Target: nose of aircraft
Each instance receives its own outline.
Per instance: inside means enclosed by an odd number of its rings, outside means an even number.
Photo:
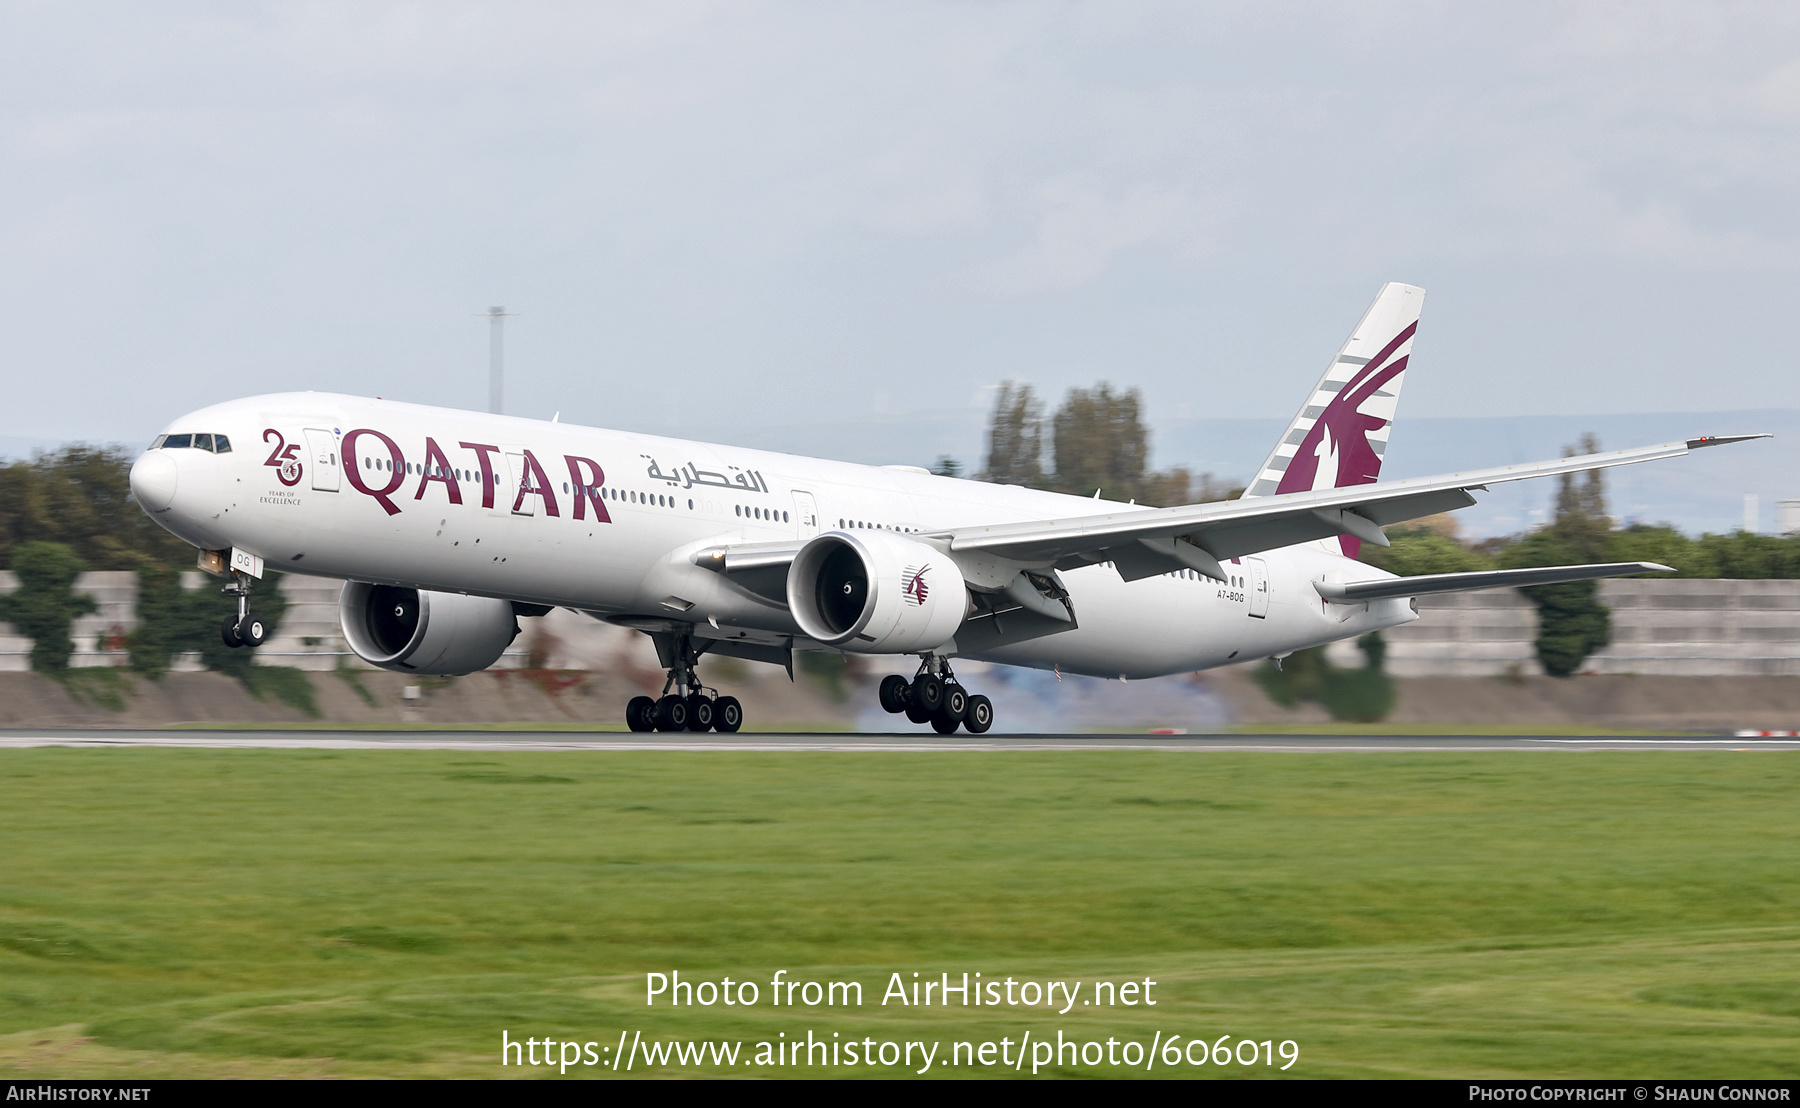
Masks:
[[[179,473],[175,461],[164,451],[152,450],[142,454],[130,471],[130,486],[137,501],[152,513],[161,512],[171,505],[176,493]]]

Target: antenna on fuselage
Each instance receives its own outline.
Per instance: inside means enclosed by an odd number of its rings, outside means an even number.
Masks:
[[[489,411],[494,414],[503,414],[503,370],[504,358],[503,319],[519,313],[508,313],[503,306],[492,306],[485,314],[490,320],[490,380]]]

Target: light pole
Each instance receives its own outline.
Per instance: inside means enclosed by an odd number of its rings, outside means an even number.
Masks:
[[[489,412],[501,415],[503,407],[503,319],[515,313],[507,313],[503,306],[492,306],[486,314],[490,320],[490,383]]]

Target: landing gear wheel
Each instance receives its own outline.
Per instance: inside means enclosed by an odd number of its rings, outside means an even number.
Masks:
[[[656,727],[659,731],[670,732],[679,732],[687,729],[689,722],[689,711],[686,699],[677,695],[667,695],[657,702],[655,714]]]
[[[945,685],[943,702],[941,712],[949,718],[959,723],[964,720],[969,699],[968,693],[958,684],[950,683]]]
[[[943,704],[945,684],[936,674],[926,673],[918,676],[912,683],[910,688],[909,701],[920,706],[928,712],[936,712]]]
[[[941,735],[953,734],[960,727],[961,720],[950,715],[945,710],[941,709],[930,717],[930,722],[934,731]]]
[[[689,731],[705,732],[713,729],[715,722],[715,711],[713,701],[701,694],[694,694],[687,697]]]
[[[744,722],[741,706],[736,697],[725,696],[717,699],[713,704],[714,714],[714,726],[717,731],[724,733],[736,733]]]
[[[263,644],[266,638],[266,627],[262,620],[251,613],[238,623],[237,634],[245,647],[256,648]]]
[[[626,710],[626,723],[632,732],[648,732],[653,730],[655,725],[654,716],[656,703],[652,698],[645,696],[636,696],[628,704]]]
[[[934,714],[915,701],[910,700],[904,710],[909,721],[918,724],[928,723]]]
[[[221,637],[226,647],[235,648],[243,647],[244,643],[238,632],[238,619],[234,616],[226,616],[221,628]]]
[[[887,713],[896,714],[906,710],[908,683],[904,677],[894,673],[884,678],[879,687],[879,698],[881,706]]]
[[[968,698],[967,708],[963,718],[963,725],[970,734],[983,734],[989,730],[993,722],[993,707],[990,699],[982,695],[975,695]]]

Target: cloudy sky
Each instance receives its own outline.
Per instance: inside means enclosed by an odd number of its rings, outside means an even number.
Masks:
[[[984,387],[1014,376],[1050,392],[1103,378],[1140,388],[1159,417],[1287,417],[1383,280],[1405,280],[1431,290],[1401,417],[1800,408],[1792,338],[1800,280],[1800,5],[1711,3],[815,3],[60,4],[10,1],[0,12],[0,435],[142,441],[174,414],[226,397],[290,388],[349,391],[470,407],[486,404],[487,306],[509,308],[509,411],[603,425],[706,432],[985,405]]]

